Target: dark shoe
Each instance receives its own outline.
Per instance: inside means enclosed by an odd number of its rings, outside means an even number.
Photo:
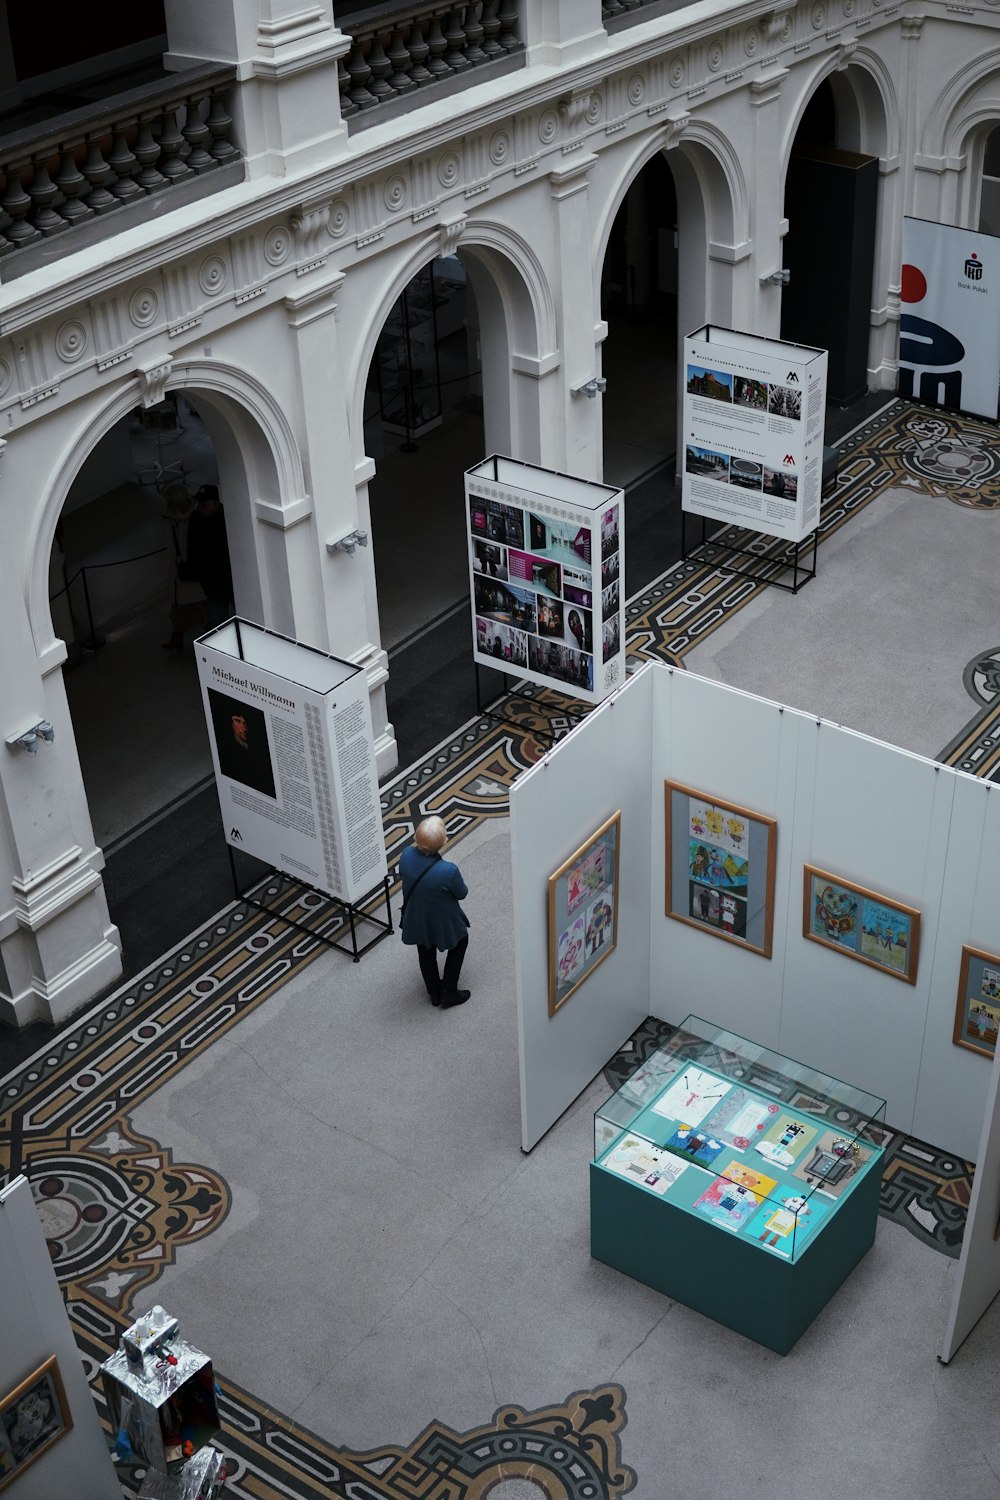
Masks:
[[[457,990],[449,992],[443,992],[440,1001],[440,1007],[445,1009],[454,1007],[465,1003],[470,997],[472,991],[466,990]]]
[[[441,1005],[442,1001],[441,991],[433,993],[428,991],[429,998],[432,1006],[437,1007]]]

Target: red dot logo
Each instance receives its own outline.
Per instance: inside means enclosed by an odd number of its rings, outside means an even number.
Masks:
[[[903,264],[902,269],[901,292],[901,301],[908,303],[920,302],[927,294],[927,281],[921,270],[912,264]]]

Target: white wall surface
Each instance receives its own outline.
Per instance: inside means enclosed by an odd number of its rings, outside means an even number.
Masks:
[[[966,1159],[976,1159],[990,1078],[989,1061],[951,1042],[962,944],[1000,951],[996,899],[1000,884],[1000,793],[972,777],[840,727],[682,671],[651,664],[515,786],[511,800],[517,922],[523,1125],[527,1149],[606,1062],[644,1010],[675,1025],[692,1012],[887,1100],[886,1123]],[[777,820],[773,947],[771,960],[665,916],[665,778]],[[623,808],[619,949],[550,1022],[547,1014],[546,877],[619,805]],[[914,985],[803,937],[803,868],[806,862],[917,909],[921,915],[918,971]],[[640,946],[648,930],[648,970]]]
[[[510,800],[523,1150],[531,1149],[649,1013],[649,910],[648,873],[650,853],[649,786],[653,673],[647,667],[513,785]],[[548,1011],[548,878],[609,817],[621,810],[617,948],[550,1018]]]
[[[976,1156],[990,1070],[976,1055],[951,1044],[953,1013],[962,943],[997,946],[997,923],[988,910],[989,892],[1000,889],[1000,821],[983,822],[989,788],[959,772],[832,724],[680,671],[657,671],[652,816],[661,847],[652,868],[651,1013],[676,1024],[691,1011],[887,1100],[887,1123],[972,1160]],[[662,780],[667,777],[778,819],[773,957],[769,961],[657,913],[663,914]],[[914,907],[922,914],[917,982],[915,986],[803,938],[803,867],[807,862]],[[957,881],[961,869],[979,893],[977,909]]]
[[[0,1280],[3,1330],[0,1339],[0,1396],[5,1396],[54,1353],[74,1425],[16,1478],[10,1490],[11,1500],[121,1500],[121,1491],[67,1316],[27,1180],[22,1175],[0,1192]]]
[[[785,720],[792,712],[767,701],[733,690],[718,691],[719,685],[683,670],[657,670],[654,697],[653,766],[650,815],[655,837],[650,879],[651,907],[650,1013],[676,1024],[691,1012],[772,1048],[779,1045],[782,959],[786,942],[787,902],[776,899],[772,960],[665,916],[665,862],[664,781],[668,778],[777,820],[777,854],[779,872],[795,801],[795,741],[785,733]]]
[[[955,775],[930,761],[827,723],[796,716],[800,745],[796,816],[787,833],[789,930],[780,1031],[783,1051],[887,1100],[886,1119],[897,1128],[912,1130],[930,988]],[[917,978],[914,985],[803,938],[802,868],[806,862],[916,908],[922,913]],[[932,1144],[958,1151],[960,1141],[977,1145],[985,1094],[973,1090],[961,1118],[929,1097]],[[951,1023],[944,1038],[950,1047]]]
[[[989,1099],[976,1158],[977,1166],[963,1238],[961,1256],[945,1330],[940,1359],[947,1365],[1000,1290],[1000,1244],[994,1235],[1000,1218],[1000,1057],[994,1058],[989,1079]]]
[[[1000,789],[968,776],[955,776],[950,841],[945,859],[939,909],[937,941],[927,969],[928,1000],[912,1132],[919,1138],[940,1146],[945,1144],[968,1159],[980,1162],[979,1141],[984,1099],[991,1085],[991,1060],[954,1044],[952,1040],[963,944],[1000,954],[1000,918],[997,899],[1000,892]],[[955,1129],[944,1133],[942,1110],[955,1120]]]

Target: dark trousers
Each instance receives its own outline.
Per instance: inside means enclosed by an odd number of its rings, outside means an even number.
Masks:
[[[468,944],[468,937],[464,937],[457,945],[446,952],[443,977],[439,974],[437,948],[417,945],[418,957],[421,973],[430,996],[435,999],[442,994],[451,994],[457,989],[460,972]]]

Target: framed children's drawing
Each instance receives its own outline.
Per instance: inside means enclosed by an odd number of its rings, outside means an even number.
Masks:
[[[553,1016],[592,972],[614,951],[617,941],[621,813],[614,813],[548,879],[549,995],[549,1015]]]
[[[1000,958],[969,946],[963,946],[953,1037],[954,1044],[993,1058],[995,1054],[1000,1023]]]
[[[807,864],[804,869],[803,933],[805,937],[886,972],[911,984],[916,982],[919,948],[920,914],[916,909]]]
[[[772,950],[777,820],[678,783],[665,781],[666,868],[665,873],[666,915],[770,958]]]
[[[55,1356],[51,1356],[29,1376],[0,1400],[0,1491],[19,1477],[48,1447],[73,1426]]]

